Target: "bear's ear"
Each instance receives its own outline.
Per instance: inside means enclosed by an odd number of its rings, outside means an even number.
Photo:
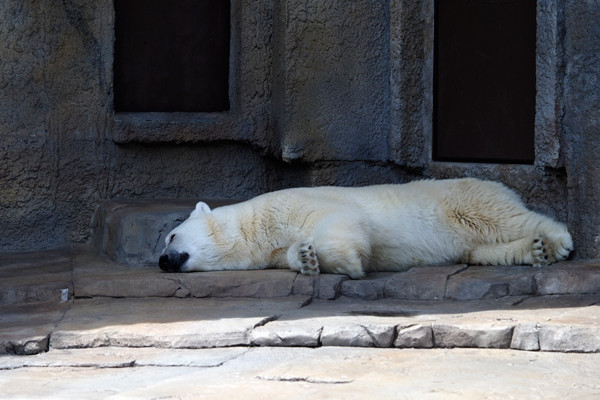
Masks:
[[[199,215],[205,213],[210,213],[211,211],[210,207],[205,203],[203,202],[198,202],[196,205],[195,209],[190,215],[190,217]]]

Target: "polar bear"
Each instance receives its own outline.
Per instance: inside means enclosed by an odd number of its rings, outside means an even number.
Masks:
[[[187,220],[167,234],[165,248],[159,260],[160,269],[170,272],[286,268],[310,275],[321,272],[346,274],[355,279],[364,277],[367,271],[401,271],[417,266],[463,263],[482,265],[505,265],[526,264],[538,267],[566,259],[574,247],[572,239],[564,224],[527,209],[516,194],[500,183],[467,178],[448,180],[427,180],[401,184],[392,184],[352,188],[340,187],[292,188],[264,194],[242,203],[212,209],[200,201]]]

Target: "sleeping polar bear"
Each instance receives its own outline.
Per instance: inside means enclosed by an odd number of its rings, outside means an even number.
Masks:
[[[572,238],[564,225],[527,209],[517,195],[502,184],[474,179],[420,181],[396,185],[381,185],[355,188],[325,187],[288,189],[265,194],[248,201],[211,210],[205,203],[200,202],[187,220],[170,232],[166,238],[166,246],[159,260],[160,269],[171,272],[281,268],[288,268],[309,275],[321,272],[346,274],[353,278],[362,278],[369,271],[401,271],[416,266],[462,263],[489,265],[527,264],[540,267],[567,258],[573,247]]]

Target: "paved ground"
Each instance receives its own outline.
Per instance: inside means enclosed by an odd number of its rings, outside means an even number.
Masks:
[[[600,354],[570,354],[505,350],[463,349],[381,349],[325,347],[315,348],[235,347],[220,349],[180,350],[103,348],[72,350],[55,350],[27,358],[7,357],[1,360],[2,368],[11,368],[0,372],[0,386],[3,398],[111,399],[403,399],[597,399],[600,395],[600,381],[598,377]]]
[[[333,274],[310,279],[287,270],[167,274],[155,267],[131,268],[100,258],[85,247],[44,252],[0,256],[0,355],[0,398],[272,398],[417,398],[421,399],[600,398],[600,263],[563,263],[543,269],[524,267],[427,267],[394,274],[374,274],[358,282]]]

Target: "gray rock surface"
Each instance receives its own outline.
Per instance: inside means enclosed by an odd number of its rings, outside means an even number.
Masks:
[[[448,279],[453,275],[466,269],[466,265],[457,265],[452,266],[413,268],[404,273],[396,274],[386,282],[384,293],[386,297],[391,297],[409,300],[442,300],[446,295],[446,288]]]
[[[400,348],[429,348],[433,347],[433,332],[431,326],[415,325],[405,327],[397,326],[397,336],[393,346]]]
[[[326,274],[308,277],[287,270],[220,271],[207,273],[173,274],[163,273],[157,268],[132,268],[100,257],[86,247],[76,247],[70,250],[32,254],[12,255],[0,261],[0,275],[10,272],[12,284],[34,294],[40,290],[39,276],[70,284],[73,289],[64,300],[51,297],[22,296],[20,302],[0,305],[0,353],[32,354],[60,348],[81,348],[115,346],[133,347],[186,348],[235,346],[340,347],[377,347],[422,348],[441,347],[508,348],[533,351],[583,352],[600,352],[600,296],[593,284],[600,273],[597,263],[564,263],[545,269],[514,267],[470,267],[460,266],[415,268],[405,272],[372,274],[364,280],[349,280],[347,276]],[[490,287],[504,285],[506,292],[489,296]],[[548,292],[561,294],[542,295],[543,288],[554,288]]]
[[[50,339],[50,347],[55,348],[77,348],[110,346],[131,347],[186,348],[220,347],[249,345],[248,335],[253,328],[275,318],[291,308],[297,308],[307,301],[306,297],[289,296],[291,297],[265,300],[235,299],[179,299],[175,298],[161,299],[152,298],[140,299],[83,299],[76,302],[57,325]]]
[[[533,267],[519,267],[515,266],[507,267],[492,267],[480,268],[477,266],[473,266],[464,271],[449,278],[446,293],[447,298],[453,299],[464,300],[484,298],[497,298],[507,296],[512,296],[531,295],[535,294],[534,281],[534,273],[539,271]]]
[[[423,178],[469,176],[500,180],[515,188],[530,206],[567,222],[574,233],[580,258],[597,257],[598,238],[596,201],[598,109],[597,5],[593,3],[548,1],[538,6],[538,29],[535,125],[536,165],[478,164],[432,162],[434,63],[434,8],[432,2],[333,1],[321,4],[243,0],[232,6],[230,111],[215,114],[149,113],[115,113],[113,108],[114,8],[113,1],[28,3],[9,0],[0,11],[0,57],[3,63],[0,114],[0,188],[0,219],[7,234],[0,237],[0,249],[24,251],[90,241],[89,220],[106,199],[155,199],[246,198],[278,188],[323,184],[354,185],[397,182]],[[121,244],[139,261],[138,246],[154,246],[161,229],[144,238],[129,238]],[[140,221],[138,227],[161,225],[158,220],[147,224]]]
[[[183,350],[109,348],[57,350],[35,356],[23,357],[0,357],[0,381],[4,398],[117,399],[177,398],[182,399],[279,399],[354,398],[385,399],[401,397],[411,398],[463,400],[521,398],[565,399],[597,398],[600,394],[597,373],[600,354],[572,354],[541,352],[519,352],[508,350],[454,349],[392,349],[324,347],[315,349],[295,348],[239,348]]]
[[[600,277],[597,272],[600,267],[600,262],[577,263],[577,262],[564,263],[554,264],[535,274],[537,293],[544,295],[560,294],[565,292],[576,294],[597,293],[600,286]]]

